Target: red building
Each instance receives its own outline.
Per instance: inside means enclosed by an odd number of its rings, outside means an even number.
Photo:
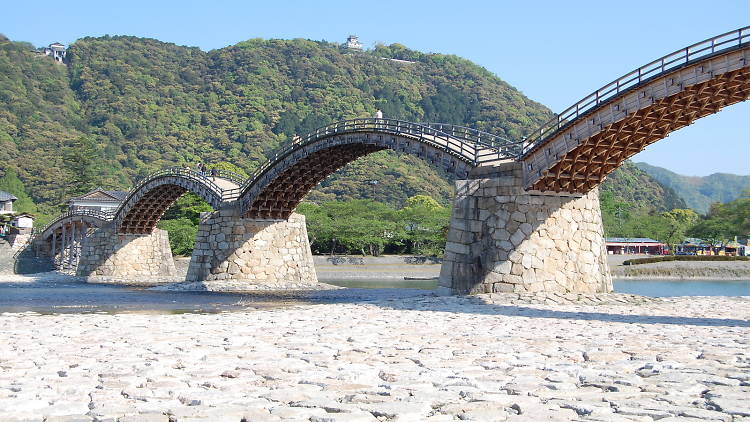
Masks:
[[[608,254],[637,254],[664,255],[667,245],[656,240],[648,238],[605,238],[606,246]]]

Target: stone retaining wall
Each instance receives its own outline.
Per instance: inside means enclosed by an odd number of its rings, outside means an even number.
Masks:
[[[286,288],[294,285],[301,287],[312,285],[317,282],[304,216],[293,213],[287,221],[247,219],[240,217],[238,209],[230,208],[209,213],[203,217],[200,224],[195,247],[186,278],[187,282],[224,280],[234,285],[239,281],[249,290],[253,285],[264,288],[276,286]]]
[[[505,163],[498,166],[477,168],[470,179],[456,181],[457,190],[438,290],[442,294],[490,293],[495,292],[566,292],[587,293],[612,291],[612,283],[607,264],[597,189],[582,196],[523,190],[522,163]]]
[[[149,235],[126,234],[116,233],[112,226],[107,226],[96,230],[82,241],[81,254],[77,271],[77,276],[97,276],[120,277],[124,279],[134,279],[140,277],[167,276],[174,276],[176,272],[169,243],[168,232],[156,228],[153,233]]]

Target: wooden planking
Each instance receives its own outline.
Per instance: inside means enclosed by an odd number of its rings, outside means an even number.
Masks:
[[[650,105],[633,113],[627,118],[607,126],[594,135],[586,139],[570,151],[562,155],[558,161],[531,185],[531,189],[584,193],[601,183],[606,176],[621,165],[623,161],[640,151],[648,145],[665,137],[670,133],[691,123],[697,119],[720,111],[723,107],[748,99],[750,95],[750,68],[743,68],[735,71],[723,73],[703,82],[692,85],[671,96],[652,101]]]
[[[746,99],[750,52],[748,48],[712,58],[668,74],[646,85],[607,102],[535,149],[524,161],[524,179],[528,189],[563,191],[583,193],[597,185],[623,161],[657,140],[703,116],[715,113],[724,107]],[[587,173],[586,183],[581,177],[567,178],[567,174],[577,174],[582,172]],[[597,175],[591,179],[590,174]]]

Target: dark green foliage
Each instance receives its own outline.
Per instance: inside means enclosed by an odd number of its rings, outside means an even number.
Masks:
[[[712,256],[704,255],[667,255],[669,256],[664,256],[632,259],[624,261],[622,265],[636,265],[660,262],[679,261],[750,261],[750,257],[744,256],[722,256],[710,255]]]
[[[177,219],[163,220],[158,223],[158,228],[168,231],[171,250],[174,255],[190,255],[194,248],[198,227],[189,219],[184,217]]]
[[[6,170],[4,174],[0,178],[0,191],[4,191],[12,194],[18,199],[13,202],[13,211],[20,213],[36,213],[36,207],[32,200],[27,193],[24,185],[18,177],[14,169],[11,168]]]
[[[81,136],[72,141],[62,152],[63,156],[63,166],[67,173],[65,178],[68,183],[68,187],[65,192],[69,196],[77,196],[90,191],[97,186],[95,182],[98,178],[99,172],[99,168],[102,162],[102,156],[99,152],[97,147],[90,137]]]
[[[176,255],[190,255],[194,248],[200,216],[201,212],[209,212],[213,210],[211,206],[195,194],[189,192],[178,199],[173,206],[168,209],[157,227],[166,230],[169,236],[172,253]]]
[[[372,116],[379,107],[387,117],[416,121],[435,120],[478,128],[516,139],[550,117],[550,112],[477,65],[459,57],[415,52],[400,45],[380,46],[373,51],[354,54],[330,43],[304,40],[249,40],[230,47],[208,52],[149,39],[125,36],[107,36],[99,38],[82,38],[69,47],[69,69],[33,52],[29,44],[0,41],[0,160],[13,163],[33,199],[48,211],[82,189],[87,184],[127,190],[139,176],[172,165],[230,163],[248,175],[266,160],[281,143],[323,125],[342,119]],[[427,194],[447,205],[453,192],[450,178],[417,158],[381,153],[366,158],[330,178],[309,197],[315,201],[372,198],[372,192],[364,180],[378,180],[377,199],[399,208],[410,195]],[[77,155],[87,160],[95,156],[96,167],[63,159]],[[408,63],[388,59],[414,61]]]
[[[197,226],[200,220],[200,213],[205,212],[209,212],[213,210],[211,206],[194,193],[188,192],[177,200],[165,213],[162,220],[167,220],[186,219]]]
[[[725,204],[717,203],[712,204],[707,215],[693,227],[688,232],[689,235],[703,239],[712,244],[716,244],[728,241],[733,240],[734,236],[745,237],[750,236],[750,188],[744,192],[740,198]]]
[[[0,38],[0,169],[14,169],[41,214],[56,214],[59,210],[58,205],[64,202],[68,185],[67,174],[63,164],[63,151],[85,134],[87,126],[82,117],[79,103],[70,87],[66,67],[36,53],[30,44],[10,42]]]
[[[646,173],[639,169],[631,161],[626,161],[623,165],[610,175],[600,187],[600,199],[605,235],[609,237],[649,237],[663,241],[668,232],[675,232],[669,226],[671,219],[665,218],[664,213],[672,210],[686,208],[685,203],[672,190],[661,185]]]
[[[677,208],[687,208],[685,203],[673,190],[662,185],[652,177],[637,167],[630,161],[625,161],[622,166],[609,175],[600,188],[601,193],[610,192],[620,201],[627,203],[632,209],[643,209],[654,210],[658,212],[668,211]]]
[[[481,67],[456,56],[416,52],[399,44],[379,45],[372,51],[353,53],[331,43],[302,40],[250,40],[208,52],[149,39],[125,36],[80,39],[70,47],[68,68],[33,52],[32,45],[0,39],[0,161],[16,171],[41,214],[56,214],[66,199],[97,185],[109,189],[129,189],[135,179],[166,166],[203,164],[248,175],[265,161],[280,144],[317,127],[342,119],[372,116],[380,108],[386,117],[418,121],[437,121],[473,127],[512,139],[519,139],[551,116],[550,112]],[[361,216],[362,232],[340,235],[336,240],[324,230],[314,232],[318,249],[327,252],[338,247],[352,252],[381,253],[385,250],[426,252],[440,249],[438,221],[446,221],[453,190],[452,177],[412,156],[385,151],[365,157],[339,171],[316,188],[306,199],[320,204],[342,200],[348,212],[379,212],[377,225]],[[675,196],[629,164],[611,175],[602,188],[602,206],[607,234],[628,236],[656,234],[662,213],[685,205]],[[184,220],[197,224],[198,214],[211,208],[186,195],[167,213],[165,227],[186,233]],[[427,194],[443,207],[440,215],[403,210],[408,197]],[[403,223],[408,214],[427,223],[429,231],[409,230]],[[355,199],[369,199],[388,206],[358,204]],[[398,240],[374,234],[379,231],[398,233]],[[330,206],[322,206],[321,221]],[[365,181],[377,180],[375,187]]]
[[[687,204],[691,208],[702,214],[708,213],[711,205],[716,202],[725,203],[738,199],[744,190],[750,188],[750,176],[740,176],[731,174],[717,173],[702,177],[680,175],[666,169],[641,162],[634,165],[646,172],[663,185],[673,189]]]
[[[327,254],[344,253],[349,254],[378,255],[385,252],[427,255],[442,255],[451,210],[441,206],[433,199],[427,196],[420,195],[408,199],[406,207],[396,210],[388,205],[368,200],[332,201],[318,205],[308,202],[300,204],[297,211],[305,215],[313,253]]]

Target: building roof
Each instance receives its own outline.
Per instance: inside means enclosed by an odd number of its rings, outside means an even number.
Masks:
[[[615,237],[614,237],[604,239],[608,243],[647,243],[660,244],[662,243],[654,239],[646,238],[629,238]]]
[[[77,197],[71,198],[68,202],[79,200],[97,201],[106,202],[121,202],[125,200],[128,195],[128,191],[106,191],[99,187],[83,195]]]
[[[9,201],[14,201],[18,199],[18,198],[13,195],[9,193],[4,191],[0,191],[0,201],[4,202]]]

